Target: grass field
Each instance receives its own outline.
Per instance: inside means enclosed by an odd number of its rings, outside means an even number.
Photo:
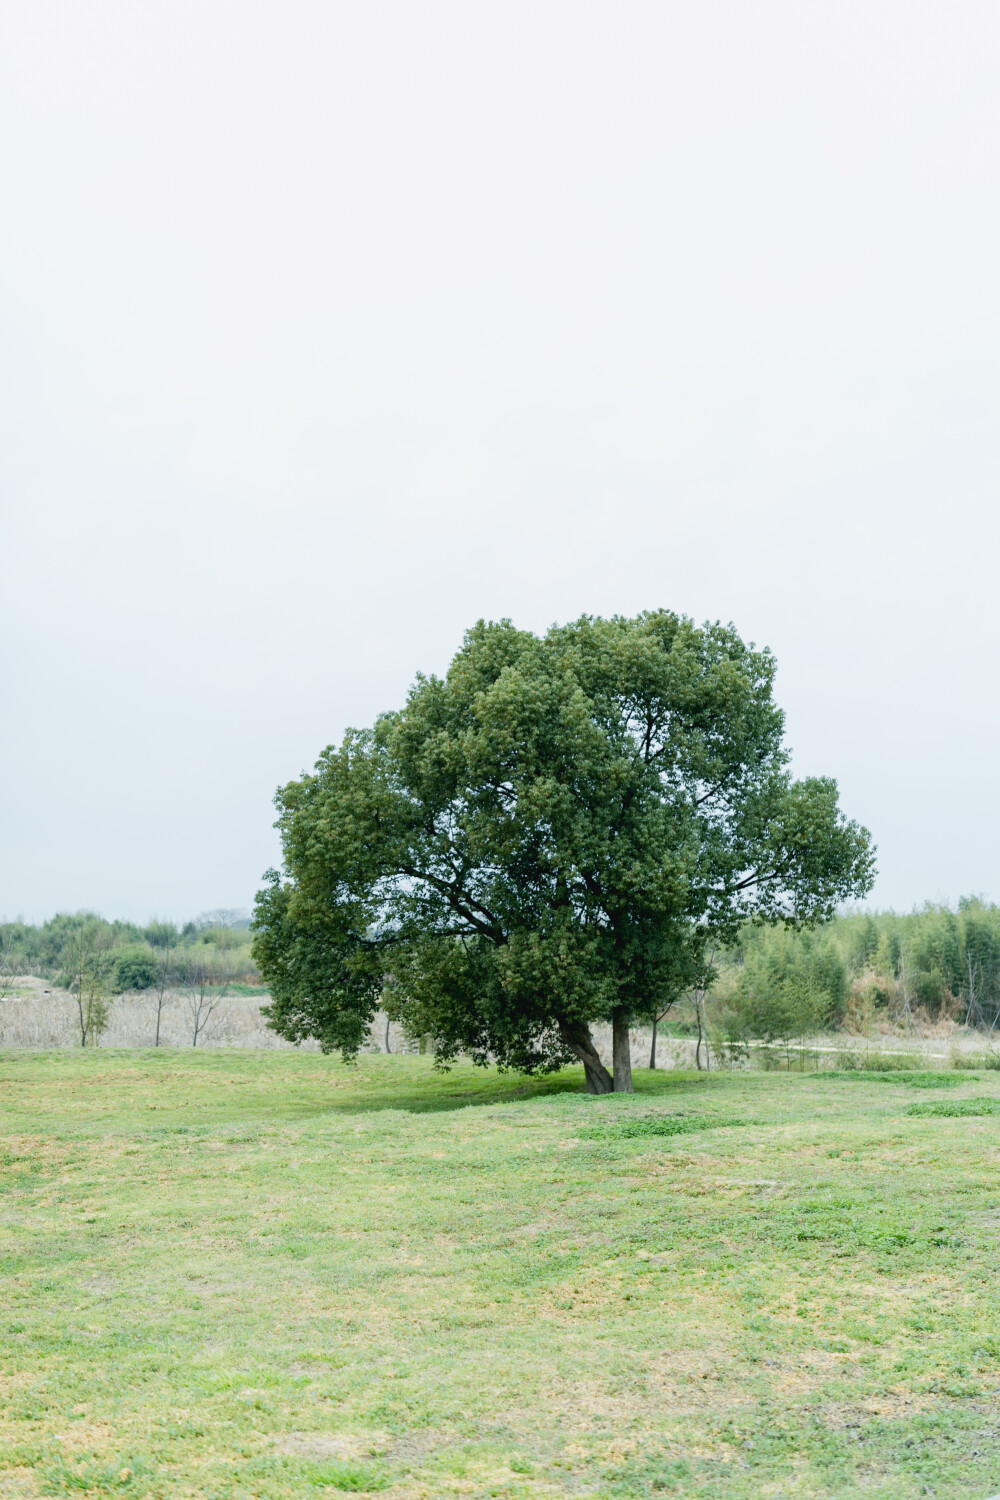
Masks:
[[[6,1053],[0,1061],[0,1252],[2,1256],[0,1496],[291,1497],[377,1491],[390,1500],[421,1496],[985,1496],[1000,1489],[1000,1076],[963,1073],[817,1076],[638,1074],[635,1097],[585,1098],[578,1070],[539,1084],[460,1067],[442,1078],[420,1057],[366,1057],[355,1070],[313,1053]]]

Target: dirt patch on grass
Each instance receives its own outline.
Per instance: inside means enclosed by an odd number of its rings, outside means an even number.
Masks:
[[[459,1440],[455,1434],[436,1429],[421,1429],[398,1436],[377,1454],[385,1463],[417,1466],[425,1461],[430,1455],[450,1448]]]
[[[0,1500],[25,1500],[25,1497],[36,1497],[39,1493],[37,1481],[31,1470],[19,1467],[0,1472]]]
[[[316,1461],[331,1460],[358,1460],[373,1457],[385,1453],[391,1441],[386,1433],[370,1433],[366,1434],[348,1433],[289,1432],[276,1439],[274,1445],[275,1451],[285,1456],[305,1458]]]

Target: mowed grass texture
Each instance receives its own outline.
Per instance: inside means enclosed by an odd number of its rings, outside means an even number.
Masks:
[[[355,1069],[314,1054],[95,1052],[5,1055],[0,1063],[3,1128],[0,1210],[2,1390],[0,1496],[296,1497],[354,1492],[386,1496],[985,1496],[1000,1489],[1000,1079],[996,1074],[841,1076],[638,1074],[635,1097],[586,1098],[578,1070],[539,1083],[460,1066],[442,1077],[421,1057],[365,1057]]]

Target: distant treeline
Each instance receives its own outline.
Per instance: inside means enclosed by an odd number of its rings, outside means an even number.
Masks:
[[[736,945],[714,954],[716,976],[704,1000],[726,1034],[784,1039],[848,1023],[854,1029],[882,1020],[921,1024],[947,1019],[1000,1034],[1000,907],[970,896],[953,908],[930,903],[906,915],[890,911],[849,913],[811,931],[747,926]],[[78,987],[84,962],[99,965],[111,994],[173,985],[251,983],[259,981],[250,952],[249,920],[244,912],[223,910],[206,913],[182,925],[156,921],[143,925],[108,920],[90,913],[61,914],[37,926],[15,922],[0,924],[0,945],[7,973],[34,973],[70,989]]]
[[[144,926],[122,921],[109,921],[93,913],[60,914],[39,925],[11,922],[0,924],[0,940],[5,968],[10,974],[31,973],[51,979],[54,984],[73,989],[81,967],[81,955],[98,955],[111,993],[147,990],[168,975],[172,983],[253,981],[257,977],[250,953],[249,919],[245,912],[223,909],[206,913],[181,925],[156,920]]]
[[[881,1020],[917,1026],[947,1019],[992,1033],[1000,1020],[1000,907],[973,897],[961,899],[956,909],[930,903],[908,914],[861,912],[843,915],[812,931],[746,927],[736,947],[716,954],[716,977],[709,996],[717,1028],[731,1040],[753,1036],[785,1041],[846,1023],[859,1030]]]

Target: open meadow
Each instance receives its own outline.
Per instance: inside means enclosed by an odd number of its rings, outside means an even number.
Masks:
[[[995,1295],[1000,1199],[1000,1075],[963,1072],[870,1074],[636,1073],[636,1095],[584,1096],[579,1068],[537,1083],[461,1065],[441,1076],[425,1057],[365,1056],[355,1068],[315,1053],[103,1049],[2,1055],[0,1496],[291,1497],[378,1491],[390,1500],[424,1496],[985,1496],[1000,1488],[1000,1299]]]

